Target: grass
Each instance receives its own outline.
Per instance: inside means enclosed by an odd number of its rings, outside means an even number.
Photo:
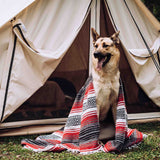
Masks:
[[[65,151],[60,153],[47,152],[37,153],[21,148],[20,141],[25,138],[29,138],[34,139],[38,135],[26,136],[10,137],[6,137],[0,138],[0,159],[3,160],[52,160],[50,159],[59,160],[118,160],[116,159],[124,160],[122,159],[129,160],[152,160],[152,159],[156,160],[160,159],[160,125],[159,121],[154,123],[149,123],[143,124],[131,125],[128,127],[132,128],[136,128],[140,131],[144,133],[149,135],[139,146],[138,148],[135,148],[131,150],[127,150],[120,154],[102,153],[98,153],[84,156],[77,154],[73,154]]]

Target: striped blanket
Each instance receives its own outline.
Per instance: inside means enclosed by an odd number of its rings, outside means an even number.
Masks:
[[[86,82],[77,95],[67,120],[65,127],[49,135],[43,135],[36,138],[36,140],[26,139],[22,140],[21,143],[25,148],[30,149],[34,151],[40,152],[45,151],[52,151],[57,152],[61,151],[66,150],[83,154],[89,154],[101,151],[106,152],[119,152],[141,142],[143,139],[143,134],[135,129],[129,129],[127,123],[127,115],[125,105],[123,89],[121,84],[120,87],[117,108],[117,113],[115,131],[115,139],[107,142],[103,147],[99,140],[99,136],[100,128],[99,121],[97,115],[96,99],[92,81],[91,75]]]

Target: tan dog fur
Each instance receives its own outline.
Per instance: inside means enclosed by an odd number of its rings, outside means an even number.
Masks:
[[[119,65],[120,53],[117,47],[116,46],[119,42],[118,36],[120,32],[118,32],[114,34],[110,37],[100,37],[98,33],[92,28],[92,33],[94,50],[92,56],[92,69],[93,83],[96,95],[96,101],[98,112],[100,122],[101,121],[103,121],[107,116],[109,110],[111,106],[114,119],[115,121],[116,117],[116,112],[117,100],[119,89],[119,77],[120,79]],[[98,61],[99,58],[97,58],[99,54],[104,56],[106,58],[100,58],[99,62]],[[109,61],[103,66],[102,67],[103,64],[108,57],[109,57],[110,57]]]

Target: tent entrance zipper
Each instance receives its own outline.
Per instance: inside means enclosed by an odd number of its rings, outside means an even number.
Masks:
[[[7,98],[9,86],[10,79],[11,75],[12,69],[14,58],[16,47],[17,37],[18,36],[14,35],[14,43],[12,53],[10,65],[9,70],[7,81],[5,92],[4,100],[3,105],[1,118],[1,122],[2,122],[4,115],[4,113],[6,105]]]

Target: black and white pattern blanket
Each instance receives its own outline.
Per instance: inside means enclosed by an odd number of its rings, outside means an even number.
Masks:
[[[100,142],[99,144],[99,139],[100,127],[98,118],[97,114],[96,99],[91,75],[86,82],[77,95],[67,120],[65,127],[49,135],[43,135],[36,138],[36,140],[26,139],[22,140],[21,144],[26,148],[37,152],[48,151],[58,152],[61,151],[66,150],[83,154],[89,154],[101,151],[106,152],[120,152],[125,149],[139,143],[143,140],[143,134],[135,129],[129,129],[127,123],[127,114],[126,110],[124,97],[122,84],[120,85],[118,101],[117,106],[117,113],[115,131],[115,139],[107,142],[103,147]]]

